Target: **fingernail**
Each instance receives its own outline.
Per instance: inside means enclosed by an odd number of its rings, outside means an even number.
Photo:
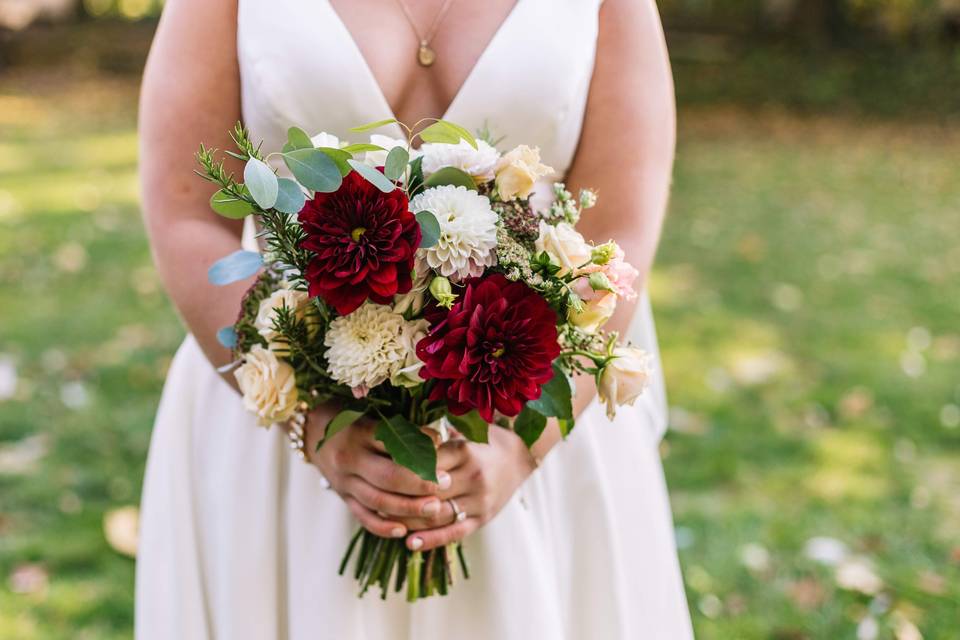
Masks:
[[[415,551],[420,549],[423,545],[423,540],[418,537],[414,537],[409,541],[409,545],[411,549]]]
[[[433,500],[425,503],[421,508],[421,514],[425,516],[431,516],[435,515],[439,512],[440,508],[440,504],[437,500]]]
[[[452,483],[452,477],[447,473],[442,471],[438,473],[438,485],[441,490],[449,489]]]
[[[396,527],[391,530],[391,536],[394,538],[399,538],[404,536],[406,532],[404,528],[400,527]]]

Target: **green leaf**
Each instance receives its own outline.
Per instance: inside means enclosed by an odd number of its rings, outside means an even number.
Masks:
[[[470,190],[477,191],[477,186],[474,180],[471,176],[459,169],[452,167],[444,167],[427,177],[424,182],[424,186],[428,188],[445,185],[462,186]]]
[[[404,175],[409,158],[409,154],[405,148],[398,146],[390,150],[385,160],[384,172],[387,178],[394,181],[398,180]]]
[[[348,163],[352,156],[350,153],[343,149],[340,149],[328,147],[318,147],[317,149],[327,155],[337,166],[340,172],[341,176],[345,176],[349,173],[351,169]]]
[[[573,416],[572,405],[572,393],[566,374],[554,363],[554,377],[542,387],[540,398],[528,402],[527,406],[544,416],[572,420]]]
[[[541,435],[547,423],[547,418],[543,415],[535,410],[531,409],[528,403],[521,411],[514,422],[513,428],[517,435],[521,438],[528,448],[531,448]]]
[[[337,414],[327,423],[323,438],[317,443],[317,450],[321,447],[323,443],[345,428],[351,425],[364,415],[365,412],[346,409],[341,411]]]
[[[416,214],[416,218],[420,226],[421,232],[421,239],[420,248],[429,248],[436,245],[441,233],[439,224],[434,214],[428,211],[421,211]]]
[[[288,130],[288,140],[289,150],[304,149],[312,149],[314,146],[309,135],[304,131],[297,127],[290,127]]]
[[[379,422],[374,434],[376,439],[383,442],[388,452],[395,462],[409,469],[426,481],[437,482],[436,472],[437,452],[432,439],[418,427],[404,417],[397,415],[385,419]]]
[[[417,191],[423,188],[423,173],[422,168],[423,156],[419,156],[410,161],[410,168],[411,172],[409,182],[407,186],[408,190],[408,193],[412,195],[417,193]]]
[[[339,188],[342,181],[342,175],[336,163],[323,151],[316,149],[298,149],[281,154],[285,163],[298,182],[305,187],[314,191],[326,193],[333,192]]]
[[[468,131],[460,126],[445,120],[439,120],[422,130],[419,135],[426,142],[439,143],[458,144],[461,139],[464,140],[475,149],[477,148],[477,143],[473,135]]]
[[[300,186],[293,180],[286,178],[280,178],[278,181],[278,196],[274,208],[284,213],[291,214],[297,214],[303,208],[305,201],[305,196]]]
[[[382,173],[376,169],[356,160],[351,159],[347,161],[354,170],[384,193],[389,193],[397,187]]]
[[[363,132],[375,129],[387,125],[398,122],[394,117],[357,126],[350,129],[351,132]]]
[[[465,437],[472,442],[484,443],[488,443],[488,433],[489,425],[479,414],[475,409],[466,414],[461,416],[456,416],[448,413],[447,418],[452,425]]]
[[[278,182],[277,177],[271,168],[261,160],[251,157],[247,162],[244,169],[244,177],[245,185],[253,198],[261,209],[266,210],[273,208],[276,202],[278,194]]]
[[[353,154],[370,151],[385,151],[385,149],[378,145],[367,143],[355,143],[342,148],[343,151]]]
[[[224,217],[234,219],[241,219],[254,212],[254,207],[246,201],[234,197],[230,194],[222,190],[218,190],[210,199],[210,205],[213,211]]]

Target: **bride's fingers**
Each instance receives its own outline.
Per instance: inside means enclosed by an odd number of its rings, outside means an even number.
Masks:
[[[442,500],[440,510],[434,515],[403,518],[397,518],[411,531],[416,531],[439,528],[455,523],[457,513],[454,509],[449,498]],[[463,494],[454,498],[458,511],[466,513],[468,517],[479,515],[474,509],[479,509],[479,502],[475,496]]]
[[[358,462],[355,473],[372,485],[387,492],[401,494],[409,496],[432,496],[450,486],[450,476],[444,472],[438,474],[440,482],[436,484],[422,479],[411,471],[397,464],[388,458],[375,455],[365,455]]]
[[[346,481],[345,486],[346,491],[368,509],[381,515],[386,514],[386,517],[400,519],[426,517],[434,516],[442,509],[443,503],[433,496],[413,497],[387,492],[375,487],[359,476],[353,476]]]
[[[467,447],[469,443],[467,440],[460,438],[450,440],[439,447],[437,454],[438,459],[437,464],[437,468],[449,471],[461,466],[466,462],[469,451]]]
[[[351,496],[345,496],[344,500],[352,514],[353,514],[365,529],[378,536],[385,538],[398,538],[406,535],[407,531],[406,527],[402,523],[385,519],[379,516],[364,506]]]
[[[468,517],[465,520],[437,528],[418,531],[407,536],[406,543],[408,549],[415,551],[424,551],[443,546],[462,539],[477,530],[480,524],[477,518]]]

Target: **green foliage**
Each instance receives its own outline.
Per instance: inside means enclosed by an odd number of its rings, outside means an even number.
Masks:
[[[513,428],[516,433],[523,441],[528,448],[532,447],[540,437],[547,423],[547,417],[532,409],[527,405],[521,411],[514,421]]]
[[[441,231],[439,224],[434,214],[428,211],[421,211],[416,214],[416,218],[420,226],[421,232],[421,248],[429,248],[435,245],[439,239]]]
[[[323,438],[317,443],[317,450],[327,440],[331,438],[343,429],[348,427],[361,418],[366,412],[348,409],[344,409],[338,413],[330,420],[326,426]]]
[[[479,414],[475,409],[462,416],[458,416],[447,413],[447,419],[464,437],[473,442],[484,443],[488,443],[488,434],[489,424]]]
[[[540,398],[528,402],[526,406],[546,417],[556,417],[562,419],[572,420],[573,416],[572,403],[572,391],[566,375],[555,362],[553,378],[543,386]]]
[[[362,177],[375,186],[381,191],[385,193],[389,193],[395,189],[396,185],[392,182],[382,173],[378,170],[362,162],[351,159],[348,163],[352,169],[359,173]]]
[[[456,144],[463,140],[475,149],[477,148],[477,143],[474,137],[469,131],[462,127],[451,122],[443,120],[439,120],[422,129],[419,133],[420,138],[426,142]]]
[[[279,186],[275,173],[261,160],[257,158],[250,158],[246,164],[244,172],[245,185],[254,200],[261,209],[269,209],[275,206],[278,194]]]
[[[405,148],[399,146],[391,149],[387,156],[385,164],[385,174],[388,179],[396,181],[400,179],[405,173],[409,159],[409,154]]]
[[[437,454],[433,440],[417,426],[402,416],[395,415],[382,418],[375,431],[375,438],[384,443],[386,449],[394,461],[410,470],[423,479],[431,482],[437,482],[436,470]]]
[[[424,182],[425,187],[428,188],[445,185],[462,186],[470,190],[476,191],[477,187],[476,183],[471,176],[461,170],[454,167],[445,167],[428,176]]]
[[[336,191],[341,184],[342,176],[337,164],[324,151],[317,149],[296,149],[282,154],[283,159],[288,168],[300,184],[310,190],[325,193]]]

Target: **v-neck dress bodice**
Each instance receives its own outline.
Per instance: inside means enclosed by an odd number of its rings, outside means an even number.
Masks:
[[[171,364],[153,433],[143,492],[137,575],[137,640],[316,640],[528,640],[684,640],[692,638],[657,445],[666,423],[666,404],[661,377],[633,407],[623,407],[611,423],[595,401],[578,419],[576,429],[548,457],[494,519],[464,542],[472,577],[458,582],[448,595],[410,604],[395,596],[383,602],[374,594],[358,600],[353,579],[336,575],[339,561],[357,524],[338,495],[328,490],[316,469],[293,456],[281,431],[258,428],[234,391],[222,381],[189,335]],[[571,166],[579,141],[595,57],[601,0],[518,0],[455,96],[444,117],[471,129],[487,128],[506,145],[539,145],[543,159],[562,176]],[[348,128],[393,116],[390,107],[349,31],[327,0],[238,0],[237,42],[243,120],[266,151],[280,150],[290,125],[330,133],[355,143],[366,139]],[[656,337],[645,293],[628,336],[656,355]],[[399,128],[390,127],[377,132],[400,137]]]
[[[518,0],[477,60],[442,117],[474,130],[486,127],[507,147],[521,143],[539,147],[544,161],[562,175],[571,164],[579,139],[593,66],[597,34],[599,0]],[[393,117],[393,112],[353,37],[328,0],[240,0],[238,20],[238,54],[242,77],[242,114],[255,139],[264,139],[264,149],[279,149],[285,140],[287,129],[293,122],[311,132],[324,131],[355,142],[361,136],[348,130],[356,125]],[[402,137],[396,125],[383,128],[382,133]]]

